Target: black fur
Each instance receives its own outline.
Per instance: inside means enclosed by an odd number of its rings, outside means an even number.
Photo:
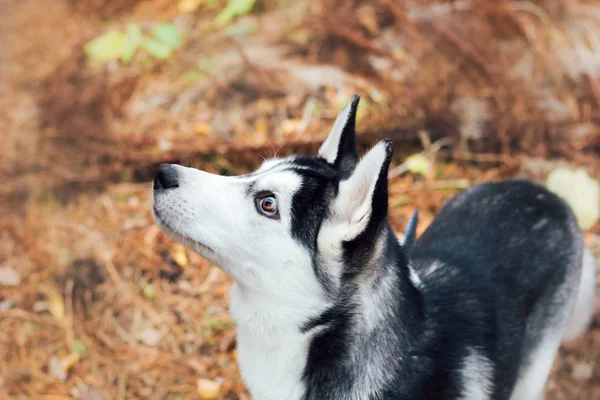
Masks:
[[[360,100],[360,96],[354,94],[349,104],[350,110],[346,124],[344,125],[338,147],[338,153],[333,165],[343,176],[347,177],[354,169],[358,161],[358,153],[357,149],[355,128],[357,111]]]
[[[307,248],[311,255],[313,267],[315,274],[327,292],[331,293],[332,285],[328,277],[320,267],[317,250],[317,237],[321,224],[327,213],[329,204],[337,194],[338,185],[342,175],[339,171],[321,159],[305,158],[296,158],[290,168],[303,178],[302,188],[294,196],[292,200],[292,235]]]
[[[469,349],[475,349],[492,362],[494,372],[492,399],[505,400],[510,397],[521,364],[527,364],[529,353],[541,332],[526,327],[532,319],[543,318],[536,327],[540,330],[552,324],[552,315],[543,315],[552,303],[561,300],[556,298],[557,289],[569,278],[568,267],[577,264],[581,258],[581,236],[571,212],[561,200],[541,187],[526,181],[509,181],[476,186],[464,192],[449,202],[415,245],[411,259],[407,260],[387,223],[388,239],[385,252],[387,259],[378,266],[400,276],[395,314],[398,319],[387,321],[398,335],[398,342],[384,344],[398,355],[398,362],[391,366],[383,399],[458,399],[462,393],[461,368]],[[305,370],[307,388],[306,399],[336,399],[333,389],[351,383],[353,367],[348,358],[348,348],[353,339],[352,315],[357,311],[351,299],[356,286],[351,278],[370,255],[367,251],[357,252],[356,248],[370,249],[376,230],[356,240],[362,243],[347,243],[349,273],[344,293],[333,308],[305,326],[305,331],[320,325],[326,328],[313,340]],[[435,274],[423,279],[423,287],[418,290],[410,283],[407,270],[408,261],[418,271],[428,268],[438,259],[445,265]],[[532,228],[545,217],[549,222],[532,235]]]
[[[552,304],[561,301],[558,294],[561,286],[575,275],[569,270],[581,261],[582,240],[573,215],[565,203],[542,187],[526,181],[518,180],[484,184],[470,188],[448,202],[434,221],[411,249],[410,256],[398,243],[387,220],[387,168],[392,152],[388,144],[388,157],[380,175],[373,198],[373,214],[366,230],[353,241],[344,243],[345,270],[342,290],[338,292],[335,305],[300,328],[306,332],[319,327],[319,332],[312,341],[305,367],[306,400],[336,399],[340,389],[349,390],[357,367],[350,360],[353,341],[379,343],[395,356],[378,399],[447,400],[459,399],[463,390],[461,378],[462,366],[471,348],[489,360],[493,368],[492,400],[509,400],[520,369],[528,363],[529,353],[545,328],[553,325]],[[293,233],[313,254],[316,275],[331,292],[331,285],[324,270],[327,266],[318,263],[317,234],[344,173],[317,158],[300,158],[291,165],[304,178],[302,187],[293,200]],[[381,278],[392,273],[398,277],[394,307],[395,320],[390,318],[374,338],[357,338],[353,318],[360,310],[355,300],[358,278],[367,272]],[[382,258],[372,271],[364,271],[372,258],[375,241],[383,234],[387,235]],[[409,263],[422,277],[422,287],[415,287],[409,277]],[[423,272],[436,261],[444,265],[430,276]],[[413,241],[410,230],[408,244]]]

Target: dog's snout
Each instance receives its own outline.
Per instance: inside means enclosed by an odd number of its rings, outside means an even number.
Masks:
[[[166,164],[164,163],[159,165],[157,172],[154,178],[154,189],[164,189],[175,188],[179,186],[178,179],[178,175],[175,167],[171,164]]]

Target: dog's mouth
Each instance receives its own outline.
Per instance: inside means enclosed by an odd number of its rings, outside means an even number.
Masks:
[[[178,242],[186,246],[204,256],[207,256],[215,254],[215,251],[211,248],[203,243],[199,242],[181,234],[169,226],[169,224],[161,217],[160,212],[153,204],[153,215],[156,222],[159,227],[172,238]]]

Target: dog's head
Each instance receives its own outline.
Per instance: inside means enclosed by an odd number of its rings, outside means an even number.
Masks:
[[[191,168],[168,164],[161,165],[154,181],[154,217],[160,227],[175,240],[189,247],[225,271],[240,285],[275,295],[282,299],[303,294],[309,296],[335,294],[345,277],[357,273],[376,249],[378,240],[387,235],[387,175],[393,147],[389,141],[381,141],[359,161],[355,137],[355,120],[359,97],[355,96],[337,118],[329,135],[320,148],[317,156],[299,156],[265,161],[259,169],[251,174],[234,177],[219,176]]]

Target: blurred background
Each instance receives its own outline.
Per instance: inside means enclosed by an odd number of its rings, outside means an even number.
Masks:
[[[249,399],[236,367],[235,327],[227,311],[229,281],[225,274],[164,236],[151,220],[151,179],[158,162],[175,162],[223,174],[244,174],[271,156],[315,152],[337,114],[355,92],[362,96],[358,117],[359,143],[364,150],[383,137],[393,138],[396,149],[390,181],[392,224],[402,232],[415,208],[421,211],[420,233],[447,199],[470,185],[494,179],[524,177],[538,181],[563,196],[574,208],[588,244],[600,254],[600,16],[600,2],[571,0],[57,0],[0,0],[0,375],[0,399]],[[548,387],[547,400],[600,399],[600,317],[597,313],[591,330],[581,341],[561,350]]]

